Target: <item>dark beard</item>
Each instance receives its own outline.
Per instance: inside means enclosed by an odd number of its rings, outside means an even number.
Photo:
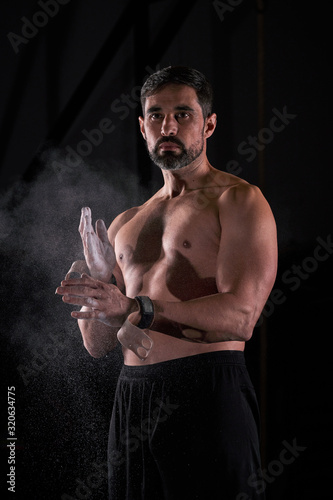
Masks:
[[[147,150],[152,161],[163,170],[178,170],[185,166],[189,165],[192,162],[202,153],[204,145],[203,136],[202,139],[193,145],[187,150],[184,146],[182,142],[175,138],[171,137],[166,137],[160,139],[156,144],[152,151]],[[158,153],[158,148],[161,143],[166,141],[176,143],[181,149],[180,153],[173,151],[165,151],[161,154]]]

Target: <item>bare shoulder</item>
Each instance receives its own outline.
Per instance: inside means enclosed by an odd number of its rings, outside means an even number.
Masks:
[[[261,191],[260,188],[245,181],[238,179],[241,181],[229,186],[221,195],[219,199],[219,206],[223,213],[232,213],[236,218],[237,215],[244,216],[244,214],[258,213],[265,214],[270,218],[274,219],[271,209],[268,202]]]
[[[220,197],[218,203],[218,208],[220,223],[222,228],[222,232],[231,242],[237,240],[248,248],[251,242],[254,246],[260,245],[264,248],[272,247],[272,254],[275,256],[277,244],[277,229],[275,219],[270,206],[260,189],[256,186],[245,182],[234,185],[224,191]]]
[[[217,188],[218,195],[217,200],[219,209],[223,214],[232,213],[234,216],[241,215],[250,210],[260,209],[273,216],[269,205],[260,188],[255,185],[249,183],[245,180],[232,174],[214,169],[213,168],[210,177]]]
[[[123,212],[116,217],[111,224],[108,230],[108,236],[111,243],[112,244],[114,244],[114,240],[117,234],[121,227],[133,218],[136,214],[139,211],[140,207],[133,207]]]
[[[131,207],[131,208],[123,212],[116,217],[111,224],[108,230],[108,234],[110,242],[113,244],[115,238],[119,230],[141,211],[152,203],[157,196],[158,192],[157,193],[140,206]]]
[[[246,180],[242,178],[224,171],[220,171],[216,169],[214,169],[214,174],[215,179],[219,181],[219,184],[221,184],[228,188],[235,187],[241,185],[250,185]]]

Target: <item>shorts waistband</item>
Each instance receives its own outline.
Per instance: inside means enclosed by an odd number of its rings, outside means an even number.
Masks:
[[[175,375],[179,372],[189,372],[193,370],[204,370],[219,365],[223,366],[230,365],[241,365],[245,366],[245,357],[243,351],[238,351],[226,350],[224,351],[216,351],[209,353],[204,353],[175,359],[149,365],[135,366],[123,365],[120,375],[120,378],[147,378],[151,377],[155,378],[160,375],[164,377],[167,375]]]

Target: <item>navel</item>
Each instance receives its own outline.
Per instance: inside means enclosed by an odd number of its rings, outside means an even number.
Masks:
[[[184,248],[191,248],[191,244],[188,240],[184,240],[183,245]]]

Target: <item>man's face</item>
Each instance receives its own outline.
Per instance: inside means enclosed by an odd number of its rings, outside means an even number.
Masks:
[[[154,163],[164,170],[177,170],[191,163],[201,155],[205,146],[205,140],[212,132],[207,135],[205,131],[205,122],[200,104],[198,102],[195,90],[189,86],[172,84],[165,87],[156,94],[147,98],[145,105],[145,118],[139,118],[141,131],[145,140],[150,157]]]

